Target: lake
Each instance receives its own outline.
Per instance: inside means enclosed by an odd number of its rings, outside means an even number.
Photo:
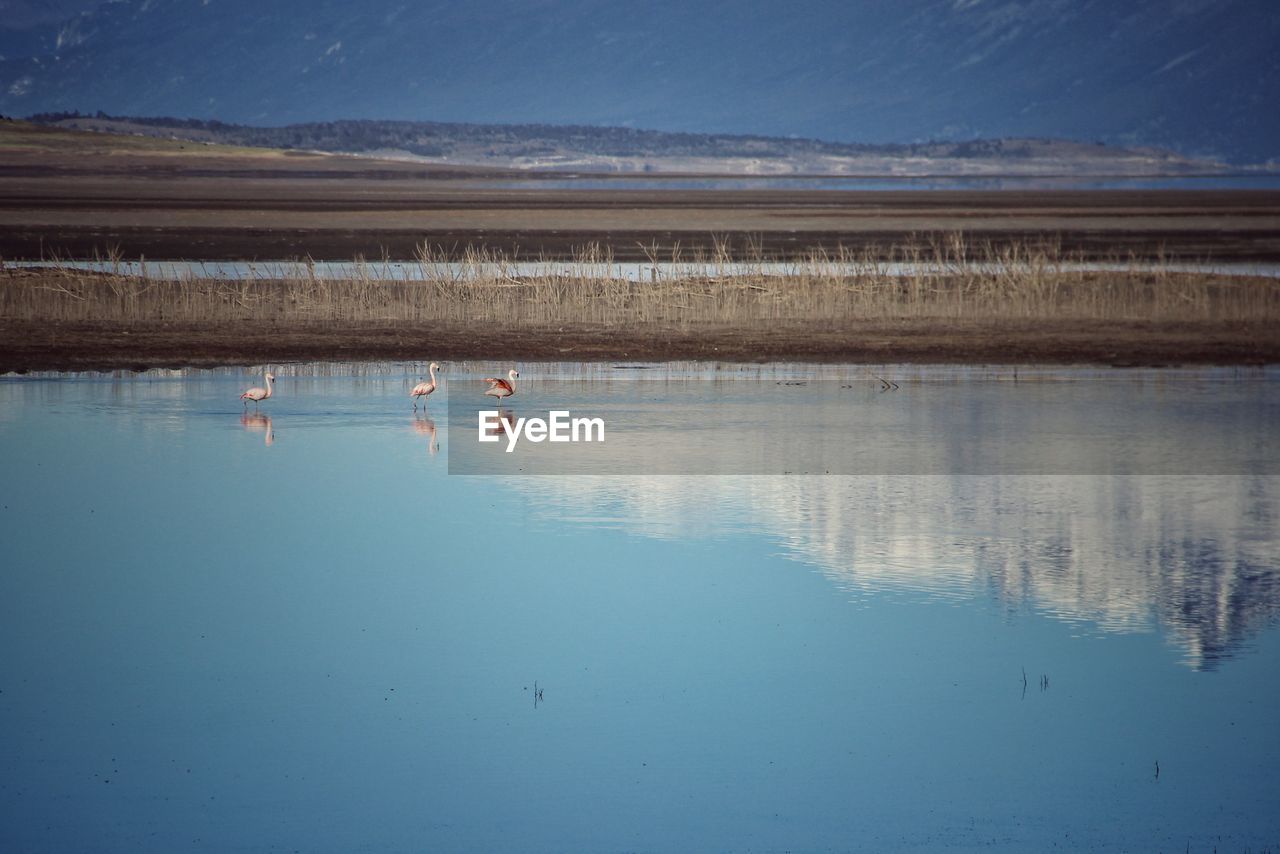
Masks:
[[[903,175],[881,176],[864,175],[655,177],[649,176],[602,175],[587,173],[541,178],[476,182],[480,186],[508,189],[635,190],[762,190],[766,189],[844,191],[962,191],[985,190],[1022,191],[1083,190],[1280,190],[1280,175],[1272,171],[1194,175],[1028,175],[1006,174],[982,175]]]
[[[407,394],[425,364],[275,365],[276,394],[258,408],[237,398],[262,376],[242,369],[0,377],[0,849],[7,851],[445,851],[1262,850],[1280,848],[1280,460],[1277,456],[1280,371],[1272,369],[1135,370],[889,366],[521,364],[516,396],[493,408],[523,419],[563,406],[607,424],[602,445],[482,444],[473,419],[489,405],[479,378],[505,374],[506,365],[446,364],[443,390],[416,412]]]

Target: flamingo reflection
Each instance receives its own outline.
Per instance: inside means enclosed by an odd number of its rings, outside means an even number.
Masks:
[[[246,411],[241,415],[240,424],[247,430],[256,432],[260,431],[265,433],[264,442],[265,446],[270,447],[274,441],[274,435],[271,416],[256,412],[251,414]]]
[[[514,433],[516,426],[515,417],[513,411],[500,409],[497,413],[497,420],[487,420],[485,428],[485,434],[491,436],[503,436],[508,431]],[[506,425],[505,432],[503,425],[504,421]]]
[[[429,454],[435,456],[439,449],[439,444],[437,438],[437,429],[434,420],[426,417],[415,417],[413,424],[414,430],[419,434],[427,437]]]

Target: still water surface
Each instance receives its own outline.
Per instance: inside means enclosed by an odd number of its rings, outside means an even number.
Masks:
[[[608,189],[617,190],[650,189],[747,190],[902,191],[963,191],[986,190],[1022,191],[1052,190],[1280,190],[1280,173],[1258,173],[1170,176],[1021,176],[1017,175],[831,176],[657,177],[600,176],[583,173],[571,177],[483,182],[487,186],[509,189]]]
[[[742,276],[803,277],[815,275],[846,276],[895,276],[945,275],[955,272],[951,265],[922,262],[827,263],[820,265],[802,262],[628,262],[594,263],[539,261],[489,263],[395,261],[359,262],[335,261],[163,261],[62,260],[21,262],[21,269],[73,269],[155,279],[200,280],[208,279],[257,280],[293,279],[451,282],[513,277],[526,278],[612,279],[641,282],[708,277]],[[1280,278],[1280,263],[1232,262],[1209,263],[1136,261],[1124,264],[1084,262],[1063,262],[1035,268],[1036,272],[1065,273],[1088,271],[1135,273],[1155,272]],[[997,273],[1031,271],[1029,266],[975,262],[965,268],[976,273]]]
[[[416,414],[407,396],[421,365],[278,367],[277,394],[256,414],[236,397],[261,378],[237,370],[0,379],[0,843],[4,851],[483,851],[1080,850],[1252,851],[1280,846],[1280,630],[1280,478],[1273,475],[565,476],[449,476],[449,423],[440,399]],[[1274,397],[1274,372],[1217,373],[1187,387]],[[861,378],[863,368],[758,366],[717,379]],[[445,395],[472,396],[495,366],[449,365]],[[601,378],[610,366],[522,366],[523,375]],[[708,370],[657,366],[645,373],[685,381]],[[993,374],[951,372],[948,381],[981,385]],[[1141,391],[1153,372],[1114,373]],[[1213,432],[1213,407],[1193,408]]]

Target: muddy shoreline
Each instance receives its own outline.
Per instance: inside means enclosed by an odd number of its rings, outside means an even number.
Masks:
[[[789,261],[808,258],[815,251],[837,256],[842,250],[855,256],[883,261],[899,260],[903,247],[921,247],[927,256],[933,244],[943,245],[959,232],[977,246],[1052,251],[1075,260],[1099,262],[1274,263],[1280,260],[1280,232],[1253,234],[1205,231],[1189,233],[1160,229],[1118,231],[1002,229],[962,232],[938,229],[855,231],[742,231],[647,229],[558,229],[547,231],[516,229],[385,229],[374,235],[355,229],[127,227],[126,226],[9,226],[0,236],[0,256],[19,259],[92,258],[114,253],[127,260],[275,261],[282,260],[350,261],[354,258],[412,260],[425,241],[444,259],[460,259],[468,248],[483,248],[510,258],[526,260],[571,260],[584,246],[597,245],[617,263],[669,259],[677,248],[683,261],[714,254],[726,240],[733,260],[777,259]]]
[[[839,324],[807,323],[748,329],[719,326],[633,326],[625,328],[603,325],[486,327],[371,324],[348,326],[255,323],[187,324],[44,323],[0,321],[0,372],[145,370],[152,368],[207,367],[319,361],[497,360],[502,361],[654,361],[795,362],[877,364],[907,363],[1044,364],[1084,364],[1121,366],[1224,365],[1250,366],[1280,363],[1280,337],[1270,323],[1173,323],[1066,321],[988,322],[907,321]]]
[[[0,165],[0,260],[111,257],[156,260],[412,259],[425,242],[437,258],[457,256],[469,246],[519,259],[573,259],[587,244],[616,261],[691,260],[703,253],[739,260],[791,259],[843,249],[860,258],[898,258],[915,246],[931,258],[930,241],[947,242],[947,259],[997,256],[1001,247],[1068,259],[1280,263],[1280,191],[1214,190],[909,191],[582,189],[510,185],[513,173],[310,155],[177,153],[93,148],[121,143],[93,134],[66,144],[9,151]],[[1250,365],[1280,362],[1280,338],[1274,323],[1209,321],[996,320],[952,322],[935,319],[869,320],[855,312],[778,315],[809,318],[781,324],[687,322],[673,301],[665,322],[598,324],[348,322],[316,324],[285,320],[114,321],[16,320],[41,314],[11,314],[0,320],[0,371],[105,370],[314,361],[464,359],[605,361],[614,359],[884,363],[1007,363],[1131,365],[1209,364]]]
[[[0,170],[0,259],[90,258],[110,254],[129,260],[293,260],[412,259],[424,243],[442,257],[459,257],[471,246],[526,260],[567,260],[589,244],[624,262],[723,252],[736,260],[803,258],[816,251],[881,258],[963,234],[965,244],[978,254],[994,247],[1044,248],[1084,260],[1178,260],[1198,262],[1280,262],[1280,190],[887,190],[599,188],[566,189],[506,173],[428,171],[377,161],[278,158],[268,161],[133,156],[125,164],[108,157],[10,156]]]

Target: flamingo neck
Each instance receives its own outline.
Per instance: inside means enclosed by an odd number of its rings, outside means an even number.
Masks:
[[[273,384],[274,380],[269,377],[265,377],[266,388],[266,392],[263,399],[269,398],[272,394],[273,390]]]
[[[429,366],[430,385],[434,387],[437,383],[434,364]]]

